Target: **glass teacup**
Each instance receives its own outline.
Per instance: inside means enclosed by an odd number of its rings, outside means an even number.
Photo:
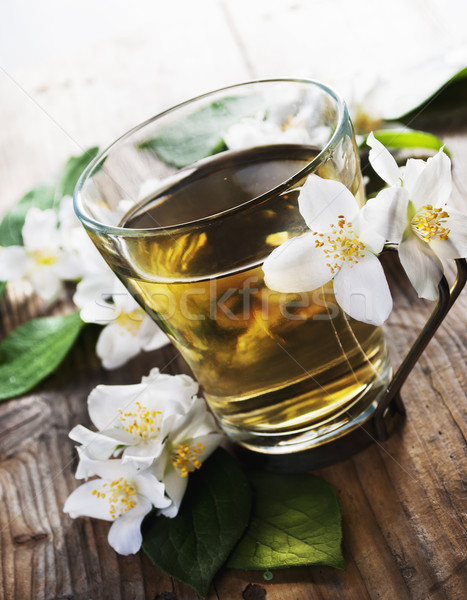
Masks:
[[[342,182],[362,205],[364,201],[359,156],[345,103],[329,88],[316,82],[300,80],[271,80],[242,84],[200,96],[152,118],[123,136],[92,162],[80,180],[75,195],[76,212],[94,243],[129,291],[171,339],[201,385],[209,405],[227,435],[243,447],[267,455],[284,455],[323,447],[370,420],[392,376],[383,335],[380,328],[353,320],[341,310],[334,299],[332,282],[308,293],[286,294],[267,289],[261,265],[274,248],[307,229],[296,203],[300,190],[310,173]]]

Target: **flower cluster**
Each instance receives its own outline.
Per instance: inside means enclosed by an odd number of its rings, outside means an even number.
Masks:
[[[27,213],[22,231],[23,246],[8,246],[0,250],[0,280],[10,281],[27,280],[38,295],[49,305],[56,301],[63,291],[65,281],[78,281],[73,301],[79,309],[83,321],[104,326],[97,343],[96,352],[105,368],[112,369],[119,367],[142,351],[155,350],[169,343],[168,338],[133,299],[101,256],[89,238],[74,212],[72,198],[66,195],[61,201],[58,213],[53,209],[41,210],[33,206]]]
[[[368,138],[370,163],[378,174],[389,185],[360,209],[352,193],[341,183],[310,175],[299,193],[299,209],[310,231],[288,240],[273,251],[263,264],[266,286],[280,292],[309,292],[332,280],[337,302],[347,314],[358,320],[380,326],[388,317],[392,309],[392,299],[382,267],[377,257],[386,243],[397,245],[402,266],[420,297],[432,300],[438,298],[438,285],[443,274],[440,258],[461,258],[467,256],[467,217],[446,205],[451,191],[451,161],[442,150],[427,160],[409,159],[405,167],[400,169],[386,148],[371,133]]]
[[[79,463],[76,474],[77,479],[94,477],[73,491],[65,502],[64,509],[72,518],[86,516],[112,521],[107,541],[120,555],[138,552],[142,541],[140,527],[143,519],[153,508],[166,517],[176,517],[187,486],[189,473],[199,469],[204,461],[217,447],[223,438],[203,398],[197,396],[198,384],[187,375],[167,375],[154,368],[139,384],[118,386],[99,385],[90,394],[88,400],[89,417],[98,431],[92,431],[78,424],[70,433],[70,438],[82,445],[78,447]]]
[[[0,253],[0,280],[10,281],[19,280],[28,280],[36,293],[49,305],[56,301],[63,290],[63,280],[76,280],[84,276],[84,265],[79,259],[79,254],[75,252],[70,252],[67,245],[68,233],[68,224],[65,216],[67,203],[72,198],[65,197],[60,215],[53,209],[41,210],[35,207],[30,208],[26,215],[24,225],[22,229],[23,246],[15,245],[4,247]]]

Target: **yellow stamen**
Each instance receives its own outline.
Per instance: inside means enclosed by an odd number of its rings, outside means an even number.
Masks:
[[[172,465],[179,471],[181,477],[187,477],[189,473],[194,471],[203,465],[196,455],[202,454],[204,447],[199,441],[193,449],[189,444],[181,444],[174,449],[171,458]]]
[[[432,205],[425,205],[416,214],[413,218],[411,223],[414,231],[421,239],[428,243],[434,239],[445,241],[447,240],[451,229],[444,227],[445,222],[449,215],[443,208],[433,208]]]
[[[120,414],[119,419],[122,425],[122,429],[132,435],[147,440],[155,437],[160,430],[160,426],[156,423],[158,415],[161,415],[161,411],[151,410],[137,402],[136,403],[136,409],[124,412],[122,409],[118,409]]]
[[[41,251],[37,250],[32,253],[34,260],[38,266],[44,267],[45,266],[50,266],[56,263],[57,258],[53,252],[49,251]]]
[[[92,495],[96,496],[99,499],[106,499],[109,503],[110,507],[109,511],[112,519],[116,519],[124,514],[128,511],[136,506],[136,490],[134,486],[126,480],[120,477],[118,480],[103,484],[102,488],[108,488],[107,492],[101,492],[96,489],[92,491]]]
[[[341,265],[336,263],[338,259],[352,263],[357,263],[359,258],[364,258],[362,252],[366,247],[360,240],[358,235],[353,231],[352,222],[347,222],[344,215],[339,215],[337,225],[332,224],[330,233],[325,235],[314,232],[313,235],[325,238],[326,243],[328,247],[322,249],[329,262],[325,264],[330,268],[332,274],[336,274],[340,269]],[[315,239],[315,248],[323,247],[325,242],[321,240]]]

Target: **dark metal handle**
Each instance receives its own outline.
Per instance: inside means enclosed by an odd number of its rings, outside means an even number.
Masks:
[[[386,391],[373,416],[373,420],[376,436],[379,441],[384,441],[389,436],[388,425],[391,421],[389,411],[395,415],[406,414],[400,396],[400,390],[422,353],[444,319],[462,290],[467,280],[467,264],[465,259],[456,259],[457,271],[457,277],[451,289],[444,275],[439,284],[439,300],[431,316],[420,334],[414,343],[392,379]]]

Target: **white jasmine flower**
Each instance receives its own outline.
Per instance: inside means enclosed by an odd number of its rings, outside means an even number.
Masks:
[[[451,163],[449,158],[441,149],[437,154],[426,161],[414,159],[408,159],[405,169],[400,169],[391,154],[371,133],[368,137],[368,143],[371,148],[369,158],[373,168],[389,186],[381,191],[376,197],[368,201],[362,212],[365,218],[382,235],[390,242],[399,243],[399,254],[402,265],[419,296],[431,300],[438,299],[438,285],[443,273],[443,268],[439,258],[459,258],[467,256],[467,216],[448,206],[447,202],[451,192]]]
[[[79,283],[73,299],[74,303],[81,309],[80,314],[83,321],[97,324],[105,325],[99,336],[96,348],[96,352],[105,368],[112,369],[118,368],[137,355],[143,350],[148,351],[159,349],[170,342],[168,338],[136,302],[118,279],[108,267],[88,276]]]
[[[149,467],[155,458],[161,454],[163,444],[169,434],[184,418],[194,403],[198,385],[192,378],[186,375],[170,375],[161,373],[156,367],[138,384],[117,386],[98,385],[88,397],[88,408],[90,419],[98,431],[94,432],[78,424],[70,433],[70,438],[86,446],[88,454],[96,459],[106,459],[123,451],[122,458],[124,463],[129,462],[142,469]]]
[[[68,252],[62,247],[56,212],[52,209],[44,210],[33,207],[27,212],[22,232],[24,246],[9,246],[0,250],[0,280],[12,281],[24,279],[30,282],[34,290],[46,303],[50,304],[57,299],[63,288],[63,281],[76,279],[82,276],[82,265],[75,253]]]
[[[212,415],[207,409],[205,401],[201,398],[195,398],[191,408],[169,433],[160,456],[154,462],[152,469],[158,478],[164,481],[167,495],[171,498],[172,504],[168,507],[161,510],[161,514],[170,517],[176,516],[180,507],[188,482],[188,475],[201,467],[203,463],[219,445],[225,437],[219,430]]]
[[[385,238],[373,232],[362,216],[357,202],[352,193],[341,183],[310,174],[300,193],[298,201],[300,212],[310,230],[283,243],[268,256],[263,265],[266,285],[271,289],[285,293],[297,293],[315,290],[333,279],[334,292],[338,303],[352,318],[379,326],[386,320],[392,309],[392,300],[382,267],[376,256],[383,248]]]
[[[108,535],[109,544],[120,554],[126,555],[135,553],[140,549],[142,541],[141,524],[144,518],[153,508],[162,509],[166,508],[172,503],[165,495],[165,486],[149,471],[139,471],[131,464],[123,464],[119,459],[107,460],[94,460],[82,449],[78,448],[80,456],[81,477],[99,476],[99,478],[87,482],[79,487],[67,498],[63,510],[73,518],[87,516],[113,522]]]

